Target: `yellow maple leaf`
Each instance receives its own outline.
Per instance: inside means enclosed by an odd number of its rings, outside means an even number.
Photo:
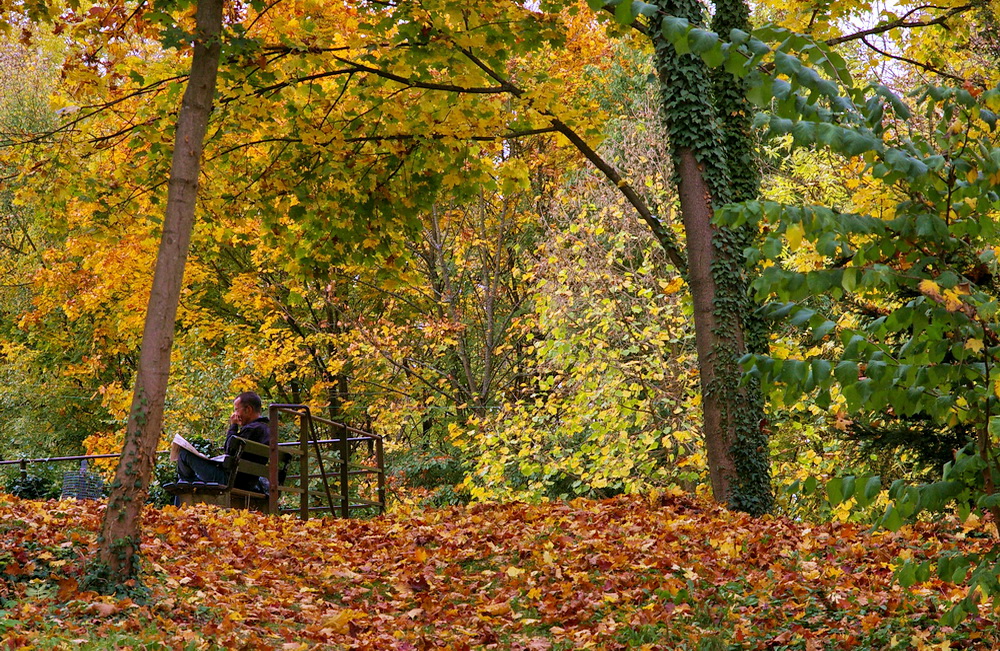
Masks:
[[[800,247],[804,231],[804,230],[801,224],[792,224],[787,227],[785,232],[788,242],[788,246],[790,250],[795,251]]]
[[[683,279],[679,276],[671,279],[663,288],[663,293],[667,295],[671,295],[679,291],[683,287],[684,283]]]
[[[982,340],[978,339],[969,339],[965,344],[965,349],[969,350],[975,353],[978,353],[982,351],[984,347]]]
[[[964,305],[960,297],[964,294],[957,288],[945,290],[944,295],[945,306],[947,310],[952,312],[960,310]]]
[[[920,280],[918,287],[921,292],[922,293],[936,300],[941,300],[940,285],[929,279]]]

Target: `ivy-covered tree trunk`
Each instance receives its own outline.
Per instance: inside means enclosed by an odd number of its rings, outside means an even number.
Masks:
[[[124,446],[99,536],[99,553],[91,572],[96,588],[113,589],[135,576],[135,558],[138,547],[141,511],[145,498],[161,427],[179,297],[193,226],[203,143],[214,96],[221,49],[222,0],[199,0],[196,12],[196,32],[191,72],[178,117],[165,217],[144,328],[139,364]]]
[[[737,360],[750,349],[759,347],[764,337],[757,335],[751,347],[751,334],[759,333],[749,295],[743,250],[750,239],[748,233],[718,227],[712,223],[714,209],[732,201],[749,199],[756,195],[758,183],[749,141],[749,115],[740,83],[733,77],[717,79],[715,85],[703,60],[690,54],[680,55],[658,28],[650,31],[654,44],[661,91],[661,106],[668,133],[687,246],[689,285],[692,293],[704,417],[704,434],[714,497],[731,508],[753,514],[768,513],[773,503],[763,403],[758,386],[752,383],[740,386],[741,371]],[[716,29],[725,34],[734,27],[747,28],[749,11],[744,0],[728,0],[716,3]],[[703,23],[702,7],[696,0],[659,0],[662,13],[682,17],[695,25]]]

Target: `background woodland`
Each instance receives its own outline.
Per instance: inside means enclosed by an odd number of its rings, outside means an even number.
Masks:
[[[695,2],[481,3],[471,8],[433,0],[387,3],[289,1],[225,5],[218,82],[204,146],[196,219],[180,300],[162,434],[217,439],[231,395],[254,389],[271,401],[311,404],[332,418],[385,436],[398,498],[436,505],[606,497],[668,489],[713,495],[739,511],[881,522],[891,528],[956,499],[962,509],[996,510],[1000,391],[996,224],[1000,159],[996,130],[1000,60],[997,3],[723,2],[703,8]],[[125,436],[167,191],[174,127],[191,64],[194,3],[96,4],[75,2],[4,4],[0,72],[0,409],[6,426],[0,457],[119,452]],[[706,189],[701,227],[710,255],[693,247],[692,169]]]

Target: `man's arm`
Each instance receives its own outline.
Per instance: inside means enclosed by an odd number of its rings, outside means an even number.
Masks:
[[[238,435],[239,431],[239,425],[235,418],[236,414],[234,413],[230,418],[230,420],[226,435],[225,441],[223,449],[228,454],[230,451],[230,443],[233,437]]]

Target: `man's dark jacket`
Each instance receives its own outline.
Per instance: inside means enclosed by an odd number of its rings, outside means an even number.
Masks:
[[[263,444],[268,446],[270,438],[269,418],[261,417],[240,428],[236,423],[230,424],[227,434],[225,448],[228,454],[230,447],[231,437],[236,436]],[[238,473],[235,479],[234,487],[244,490],[259,491],[262,487],[257,484],[257,477],[243,473]],[[251,462],[263,464],[268,463],[268,458],[257,455],[245,454],[244,458]]]

